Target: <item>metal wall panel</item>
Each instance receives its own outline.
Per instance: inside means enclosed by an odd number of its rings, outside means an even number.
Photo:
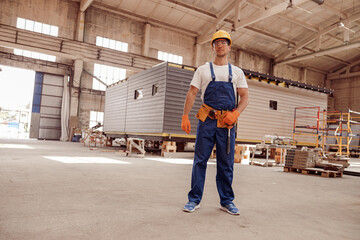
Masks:
[[[127,94],[128,82],[124,81],[111,86],[106,89],[105,101],[104,124],[104,132],[125,132],[125,124],[126,106]]]
[[[61,108],[57,107],[59,108],[52,107],[42,106],[41,111],[42,115],[54,115],[58,116],[61,115]]]
[[[119,83],[108,87],[106,91],[105,102],[104,131],[108,133],[113,132],[142,133],[183,133],[181,129],[181,118],[185,99],[194,71],[171,66],[166,63],[162,63],[154,67],[130,76],[126,83]],[[198,94],[196,101],[190,115],[190,119],[192,126],[192,134],[196,134],[197,122],[195,116],[201,104],[200,94]],[[139,99],[134,99],[135,90],[142,90],[143,97]],[[156,83],[158,90],[154,96],[152,93],[152,88]]]
[[[61,85],[62,86],[52,85],[47,85],[44,81],[43,90],[41,90],[47,94],[47,95],[54,96],[62,96],[63,92],[63,86]]]
[[[61,109],[62,103],[63,85],[63,81],[64,77],[58,75],[44,74],[43,81],[41,100],[40,111],[40,117],[39,134],[38,138],[41,139],[59,140],[61,135]]]
[[[194,71],[184,69],[168,65],[167,63],[163,63],[156,66],[129,77],[128,81],[108,87],[106,93],[104,127],[105,132],[150,133],[158,133],[185,134],[181,129],[181,118],[185,99]],[[327,94],[299,88],[287,88],[248,80],[250,95],[250,103],[246,110],[241,115],[238,121],[237,134],[237,138],[246,141],[261,141],[264,135],[275,135],[292,137],[294,107],[319,106],[322,110],[327,108]],[[197,96],[195,103],[189,115],[192,127],[191,135],[195,135],[198,121],[195,116],[201,104],[200,93]],[[140,99],[134,99],[135,90],[143,90],[143,97]],[[269,107],[269,100],[277,101],[277,110],[271,110]],[[152,84],[159,84],[158,93],[152,97]],[[303,137],[298,141],[312,142],[313,138]]]
[[[35,76],[35,80],[33,96],[32,110],[30,128],[30,132],[29,137],[32,138],[36,138],[36,140],[39,136],[39,132],[40,114],[41,99],[43,83],[43,75],[45,74],[36,71]]]
[[[50,129],[42,128],[40,129],[39,130],[39,139],[55,140],[59,140],[60,138],[61,132],[59,130],[51,128]]]
[[[179,68],[170,66],[167,66],[166,90],[164,116],[164,132],[169,133],[185,134],[181,128],[181,123],[184,105],[185,99],[190,86],[190,83],[194,75],[194,71]],[[191,135],[196,135],[198,120],[195,116],[202,103],[200,95],[200,91],[197,95],[195,102],[191,111],[189,115],[189,119],[191,123]]]
[[[245,111],[240,116],[238,120],[237,134],[237,138],[245,140],[262,140],[264,135],[275,135],[293,137],[294,111],[295,107],[320,107],[321,110],[327,110],[327,94],[294,87],[289,88],[248,80],[250,98],[250,102]],[[315,137],[301,136],[298,140],[302,142],[315,142]],[[270,109],[269,104],[270,100],[277,101],[277,110]],[[311,119],[311,124],[314,122]]]
[[[151,133],[163,133],[164,109],[164,104],[166,73],[166,64],[161,64],[129,77],[128,82],[127,108],[126,111],[126,121],[125,132]],[[139,99],[134,99],[135,90],[142,90],[143,97]],[[152,93],[152,87],[154,84],[158,84],[158,93],[153,96]]]

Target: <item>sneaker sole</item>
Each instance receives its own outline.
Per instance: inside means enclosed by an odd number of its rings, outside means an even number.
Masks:
[[[232,215],[240,215],[240,212],[234,213],[230,212],[226,207],[221,206],[220,209]]]
[[[183,211],[186,212],[191,213],[195,211],[196,209],[200,208],[200,205],[196,205],[194,209],[193,210],[189,210],[184,208]]]

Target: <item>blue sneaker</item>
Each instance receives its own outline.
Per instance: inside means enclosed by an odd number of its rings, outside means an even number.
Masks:
[[[190,213],[195,211],[196,209],[200,208],[200,205],[195,203],[196,202],[189,202],[184,206],[183,211],[188,212]]]
[[[229,202],[229,204],[225,206],[221,206],[221,208],[220,209],[227,212],[228,213],[234,215],[240,215],[240,211],[239,210],[235,205],[235,204],[231,202],[230,204]]]

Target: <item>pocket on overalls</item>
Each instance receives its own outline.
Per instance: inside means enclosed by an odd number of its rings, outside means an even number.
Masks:
[[[223,111],[223,112],[218,114],[217,121],[217,127],[220,128],[229,128],[229,129],[233,128],[233,124],[232,126],[227,125],[224,121],[225,116],[226,118],[226,113],[230,111]]]
[[[197,117],[200,121],[204,122],[206,119],[208,115],[208,111],[202,106],[202,108],[201,106],[196,116],[196,119]]]

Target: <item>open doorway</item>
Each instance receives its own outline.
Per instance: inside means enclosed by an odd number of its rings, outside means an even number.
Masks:
[[[25,139],[29,138],[31,111],[33,96],[35,75],[35,71],[12,67],[4,66],[0,65],[0,134],[0,138],[18,138]]]

